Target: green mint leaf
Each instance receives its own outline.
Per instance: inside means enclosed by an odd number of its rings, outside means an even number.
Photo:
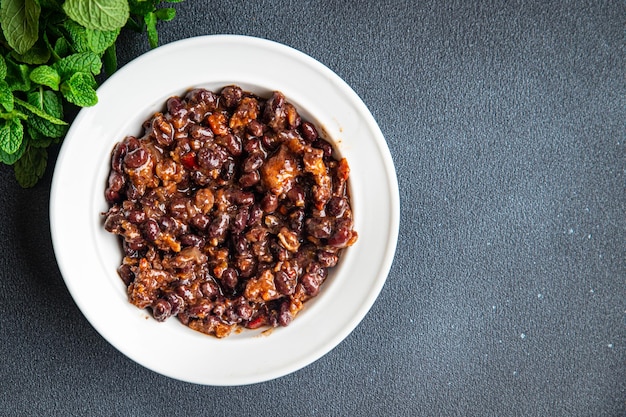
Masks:
[[[32,118],[27,119],[25,128],[26,132],[26,136],[32,140],[28,142],[38,141],[42,141],[47,139],[51,139],[52,138],[47,138],[40,132],[34,128],[33,127],[31,121],[34,117],[30,117]]]
[[[2,32],[10,47],[14,49],[19,54],[24,54],[33,46],[38,38],[39,26],[39,20],[41,9],[39,3],[35,0],[3,0],[0,9],[0,21],[2,28]]]
[[[130,13],[136,15],[143,16],[155,10],[156,4],[159,0],[129,0]]]
[[[54,90],[58,90],[61,79],[59,73],[53,68],[46,65],[42,65],[37,67],[30,73],[30,77],[31,81],[41,85],[47,86]]]
[[[0,56],[0,80],[4,80],[6,78],[7,72],[7,66],[4,58],[1,54]]]
[[[29,103],[15,97],[14,96],[15,104],[29,112],[43,119],[48,121],[53,124],[60,125],[68,125],[68,123],[61,119],[52,115]]]
[[[61,37],[56,40],[53,49],[54,53],[60,58],[64,57],[70,54],[71,52],[71,47],[69,43],[65,38]]]
[[[22,123],[18,118],[13,118],[4,121],[0,127],[0,148],[9,155],[14,153],[18,150],[22,143],[24,135],[24,131]]]
[[[87,41],[91,51],[99,55],[103,54],[110,46],[114,44],[120,32],[119,28],[112,31],[104,31],[92,29],[86,29],[86,35]]]
[[[25,64],[18,64],[11,58],[6,59],[7,73],[5,80],[9,86],[12,91],[29,91],[31,86],[30,78],[29,77],[30,71],[30,67]]]
[[[71,20],[66,20],[63,24],[64,29],[67,34],[68,40],[67,38],[68,43],[73,50],[78,53],[91,51],[87,37],[86,30],[84,27],[75,22]]]
[[[73,74],[78,72],[91,73],[95,75],[99,74],[102,66],[102,62],[98,55],[97,55],[92,52],[82,52],[67,56],[54,64],[53,67],[59,74],[62,80],[70,78]]]
[[[47,152],[45,148],[42,148],[29,146],[26,150],[23,155],[14,165],[14,170],[17,181],[22,187],[27,188],[33,187],[44,175],[47,163]]]
[[[62,11],[62,5],[63,1],[61,0],[39,0],[39,5],[40,3],[41,7],[58,11]]]
[[[95,80],[91,74],[83,72],[75,72],[68,80],[61,84],[61,91],[67,101],[81,107],[87,107],[95,105],[98,101],[96,92],[94,88]]]
[[[164,0],[164,2],[169,3],[179,3],[185,0]]]
[[[45,63],[49,60],[51,55],[50,51],[46,45],[44,41],[38,41],[28,51],[23,54],[19,54],[14,51],[11,54],[13,58],[17,61],[33,65],[36,65]]]
[[[40,89],[42,90],[32,92],[27,95],[28,103],[49,115],[58,119],[63,119],[63,108],[62,101],[59,96],[52,91]],[[55,124],[37,115],[33,114],[26,121],[27,127],[48,138],[59,138],[65,135],[67,131],[67,125],[63,125]],[[34,140],[40,137],[35,133],[31,135]]]
[[[8,165],[12,165],[21,158],[25,151],[27,146],[27,140],[22,140],[21,144],[17,151],[11,154],[7,153],[0,148],[0,162]]]
[[[125,28],[132,30],[138,33],[142,33],[145,25],[141,19],[141,24],[134,20],[132,16],[128,19],[126,26],[125,24]]]
[[[53,144],[57,141],[53,138],[45,137],[41,137],[41,139],[35,140],[30,141],[30,145],[33,147],[40,148],[46,148]]]
[[[0,80],[0,105],[8,112],[13,111],[14,107],[14,98],[13,93],[9,87],[5,80]]]
[[[174,19],[176,15],[176,10],[173,8],[164,8],[157,10],[155,13],[157,18],[162,21],[170,21]]]
[[[149,44],[151,48],[156,48],[158,45],[158,33],[156,28],[156,24],[157,20],[155,13],[151,12],[144,16],[144,21],[145,21]]]
[[[42,148],[46,148],[55,143],[57,143],[62,139],[60,138],[47,137],[40,132],[29,125],[27,120],[25,138],[24,142],[27,142],[29,146]]]
[[[129,5],[127,0],[66,0],[62,8],[70,18],[86,28],[106,31],[110,31],[118,29],[124,26],[129,16]]]
[[[117,67],[116,45],[114,43],[106,50],[102,58],[102,59],[106,74],[111,75],[116,71]]]

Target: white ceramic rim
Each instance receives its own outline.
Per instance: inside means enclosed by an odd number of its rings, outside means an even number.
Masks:
[[[357,94],[335,73],[311,57],[290,47],[264,39],[235,35],[210,35],[177,41],[150,51],[121,68],[98,89],[99,103],[94,107],[82,109],[68,131],[57,160],[51,189],[50,214],[52,240],[58,264],[69,291],[81,311],[96,330],[110,343],[129,358],[154,371],[179,380],[206,385],[243,385],[270,380],[301,369],[326,354],[349,335],[371,308],[384,284],[391,266],[397,243],[400,216],[398,185],[392,158],[384,138],[372,115]],[[169,96],[182,94],[192,87],[220,88],[229,84],[237,84],[260,95],[278,89],[299,109],[302,115],[322,127],[341,155],[347,158],[351,168],[350,185],[358,242],[348,250],[315,299],[311,300],[289,326],[266,332],[246,330],[221,340],[190,330],[174,319],[160,324],[128,302],[123,284],[114,270],[122,260],[116,237],[103,230],[100,213],[108,209],[103,197],[111,150],[115,142],[130,134],[139,134],[141,123],[160,108]]]

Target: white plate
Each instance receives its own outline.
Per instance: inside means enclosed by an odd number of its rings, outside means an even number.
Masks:
[[[393,162],[381,131],[363,102],[341,78],[313,58],[286,46],[262,39],[230,35],[218,35],[186,39],[155,49],[124,66],[98,89],[98,105],[80,111],[66,136],[57,161],[52,185],[50,207],[51,231],[57,261],[69,291],[83,314],[103,337],[125,355],[149,369],[176,379],[207,385],[243,385],[272,379],[296,371],[321,357],[346,338],[368,312],[385,282],[395,251],[399,225],[399,195]],[[110,152],[114,144],[130,134],[139,134],[142,121],[163,108],[167,97],[182,94],[191,87],[218,89],[229,84],[237,84],[258,94],[279,90],[298,108],[303,116],[322,127],[351,166],[350,187],[358,242],[348,250],[315,299],[311,300],[289,326],[266,333],[247,330],[224,339],[218,339],[191,330],[173,318],[161,324],[128,302],[124,285],[115,271],[122,259],[117,237],[103,230],[101,213],[108,209],[103,195],[110,164]]]

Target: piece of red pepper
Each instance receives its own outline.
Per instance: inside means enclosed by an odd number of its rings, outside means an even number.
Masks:
[[[192,151],[185,154],[180,158],[182,164],[188,169],[197,169],[198,165],[196,161],[196,156],[195,152]]]

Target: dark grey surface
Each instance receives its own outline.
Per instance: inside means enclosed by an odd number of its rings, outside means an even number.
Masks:
[[[626,180],[626,69],[625,39],[626,7],[624,2],[518,2],[300,1],[187,1],[178,5],[177,20],[160,26],[162,44],[193,35],[232,33],[263,37],[290,45],[320,60],[347,81],[368,105],[384,133],[396,165],[401,194],[400,238],[394,264],[380,297],[359,327],[333,351],[303,370],[273,381],[244,387],[203,387],[173,380],[140,367],[115,350],[87,322],[72,301],[56,265],[49,232],[48,204],[54,154],[44,181],[32,190],[20,190],[7,166],[0,167],[0,241],[2,245],[0,292],[0,415],[56,415],[385,416],[626,416]],[[122,65],[147,50],[147,42],[140,36],[125,33],[119,59]]]

